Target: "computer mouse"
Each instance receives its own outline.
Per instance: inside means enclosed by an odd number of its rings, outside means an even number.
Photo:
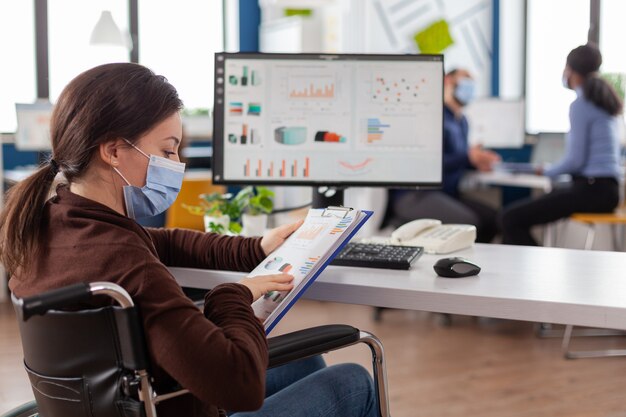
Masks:
[[[476,275],[482,271],[480,267],[474,263],[464,258],[458,257],[453,257],[451,258],[443,258],[438,260],[433,267],[438,276],[450,278],[458,278]]]

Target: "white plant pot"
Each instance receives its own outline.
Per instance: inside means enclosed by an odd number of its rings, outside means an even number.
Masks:
[[[264,234],[267,227],[268,219],[268,215],[266,214],[253,215],[247,214],[242,214],[242,230],[241,235],[246,236],[261,236]]]
[[[204,222],[205,232],[211,232],[210,224],[212,223],[216,225],[222,225],[224,229],[223,235],[229,233],[230,218],[228,215],[224,215],[217,217],[206,215],[204,215]]]

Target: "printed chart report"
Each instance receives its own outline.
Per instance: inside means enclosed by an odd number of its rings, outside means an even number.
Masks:
[[[280,56],[224,54],[217,62],[218,71],[222,70],[223,94],[216,99],[216,117],[222,117],[221,128],[214,133],[221,136],[223,166],[218,171],[223,181],[258,182],[342,183],[351,184],[365,183],[432,184],[440,183],[442,172],[443,64],[441,56],[361,56],[339,55],[332,59],[323,59],[315,55],[285,57]]]
[[[352,234],[365,222],[371,213],[355,210],[327,208],[329,209],[311,209],[308,214],[303,225],[288,238],[283,244],[256,267],[249,275],[250,277],[282,273],[292,274],[294,278],[294,289],[289,292],[270,291],[252,304],[256,316],[263,320],[268,333],[323,268],[331,256],[336,253],[341,244],[349,239]]]

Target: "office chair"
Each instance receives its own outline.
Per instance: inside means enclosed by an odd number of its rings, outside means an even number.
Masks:
[[[156,417],[156,405],[169,399],[188,394],[188,390],[181,388],[171,392],[156,393],[151,385],[150,366],[140,319],[129,294],[118,285],[106,282],[80,283],[47,292],[36,296],[21,299],[11,296],[17,314],[24,355],[24,364],[36,400],[6,413],[1,417],[21,417],[41,415],[47,417]],[[389,408],[383,347],[381,342],[372,334],[346,325],[326,325],[294,332],[269,339],[269,367],[271,368],[359,343],[366,343],[372,351],[374,380],[380,417],[389,417]],[[118,305],[99,308],[74,311],[62,311],[58,309],[85,305],[92,296],[108,296]]]
[[[597,226],[603,224],[611,226],[613,250],[618,251],[623,250],[623,245],[620,227],[626,224],[626,206],[623,201],[618,208],[612,213],[575,213],[570,216],[570,220],[578,222],[587,226],[587,234],[584,249],[591,250],[595,242],[596,230]],[[579,350],[575,351],[570,348],[572,336],[622,336],[626,333],[622,331],[602,329],[582,329],[576,334],[572,325],[567,325],[563,334],[562,349],[564,357],[568,359],[590,358],[597,357],[605,357],[626,356],[626,349]]]
[[[586,235],[584,250],[591,250],[595,242],[596,230],[598,225],[604,224],[611,226],[612,238],[612,242],[613,250],[618,251],[623,250],[623,244],[620,233],[619,227],[626,224],[626,204],[622,204],[612,213],[575,213],[570,216],[570,220],[582,223],[587,226],[587,237]]]
[[[552,324],[541,323],[537,331],[538,337],[557,337],[562,338],[562,352],[565,359],[573,359],[605,357],[626,356],[626,349],[575,350],[571,350],[571,340],[573,337],[625,336],[625,331],[606,329],[592,328],[574,329],[574,325],[566,325],[562,332],[560,329],[552,329]],[[613,250],[618,251],[623,250],[623,240],[619,228],[626,224],[626,204],[624,203],[623,186],[620,189],[620,196],[621,204],[611,213],[592,213],[578,212],[573,214],[567,219],[576,222],[581,223],[587,227],[587,233],[584,245],[584,250],[590,250],[594,247],[597,226],[602,225],[609,225],[611,228]],[[556,235],[554,239],[556,244]]]

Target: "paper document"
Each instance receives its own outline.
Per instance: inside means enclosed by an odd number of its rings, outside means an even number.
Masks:
[[[256,316],[263,320],[265,328],[268,333],[284,314],[324,268],[370,216],[371,212],[342,208],[314,209],[310,210],[302,226],[297,230],[276,250],[272,253],[250,273],[249,277],[282,273],[287,273],[294,276],[294,288],[288,292],[271,291],[252,304]]]

